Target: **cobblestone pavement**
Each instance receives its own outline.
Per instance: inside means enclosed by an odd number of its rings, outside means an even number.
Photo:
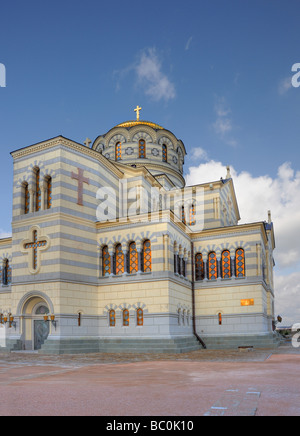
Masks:
[[[59,416],[63,415],[130,416],[246,416],[289,415],[300,416],[300,351],[287,344],[275,350],[221,350],[203,350],[182,354],[96,354],[51,356],[32,353],[0,353],[0,386],[2,397],[6,399],[0,403],[0,416]]]

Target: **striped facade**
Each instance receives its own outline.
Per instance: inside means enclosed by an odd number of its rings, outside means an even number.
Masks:
[[[0,328],[5,330],[5,349],[36,349],[47,353],[125,351],[185,351],[200,348],[197,336],[202,337],[208,348],[221,338],[223,347],[230,343],[234,346],[257,342],[258,337],[273,345],[272,326],[274,318],[273,260],[274,238],[272,222],[261,222],[238,226],[240,217],[232,179],[229,170],[225,179],[187,188],[182,173],[186,147],[170,132],[150,122],[132,122],[117,126],[97,138],[90,148],[61,136],[11,152],[14,163],[12,237],[0,240],[1,272],[2,284],[0,290]],[[243,252],[243,266],[238,266],[237,249]],[[195,270],[197,255],[201,255],[201,273]],[[144,148],[139,157],[141,142]]]

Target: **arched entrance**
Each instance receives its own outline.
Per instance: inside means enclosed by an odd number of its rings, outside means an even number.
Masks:
[[[53,308],[51,303],[47,297],[41,293],[30,293],[23,297],[18,306],[18,311],[22,320],[22,336],[23,348],[26,350],[39,350],[48,337],[50,330],[49,322],[44,320],[44,316],[50,313],[53,313]]]

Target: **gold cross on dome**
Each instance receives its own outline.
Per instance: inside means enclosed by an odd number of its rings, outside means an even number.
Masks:
[[[133,110],[137,113],[137,121],[139,121],[140,115],[140,111],[143,109],[141,107],[137,106],[136,109]]]

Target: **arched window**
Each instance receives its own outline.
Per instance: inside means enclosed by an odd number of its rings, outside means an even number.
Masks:
[[[135,242],[131,242],[129,246],[129,273],[132,274],[137,273],[138,271],[138,253],[136,248],[136,244]]]
[[[8,259],[5,259],[3,265],[2,277],[2,281],[3,285],[9,285],[11,282],[11,268],[10,268]]]
[[[123,312],[123,326],[129,326],[129,311],[128,309],[124,309]]]
[[[162,160],[163,162],[167,162],[167,146],[164,144],[163,143],[162,150]]]
[[[230,251],[228,250],[224,250],[222,253],[222,277],[223,279],[228,278],[230,278],[232,274],[231,273],[231,262]]]
[[[122,156],[122,147],[121,142],[117,142],[115,146],[115,160],[117,161],[121,160]]]
[[[204,279],[204,266],[203,257],[201,253],[197,253],[195,256],[195,279],[196,281],[200,281]]]
[[[215,252],[211,252],[208,257],[208,266],[209,264],[208,272],[208,276],[209,280],[217,279],[217,261],[216,254]]]
[[[243,249],[241,248],[240,248],[236,250],[236,254],[235,258],[236,264],[236,277],[245,277],[245,254]]]
[[[120,275],[124,273],[124,254],[122,250],[122,245],[120,244],[118,244],[115,249],[115,258],[116,266],[115,271],[116,275]]]
[[[151,244],[150,240],[145,240],[143,244],[143,269],[142,267],[143,272],[151,272],[152,270],[152,261]]]
[[[52,179],[49,175],[46,180],[46,205],[47,209],[50,209],[52,205]]]
[[[137,326],[143,326],[143,309],[139,308],[138,308],[136,313],[137,319]]]
[[[41,197],[40,180],[40,170],[38,167],[36,170],[36,211],[40,211],[41,209]]]
[[[189,224],[190,226],[195,225],[196,221],[195,215],[196,217],[196,210],[194,202],[190,207],[190,211]]]
[[[139,142],[139,158],[146,158],[146,143],[144,139],[140,139]]]
[[[108,246],[104,246],[102,250],[102,275],[105,276],[110,275],[111,273],[111,257],[108,250]]]
[[[30,200],[29,191],[28,183],[27,182],[24,186],[24,213],[27,214],[29,213],[30,204]]]
[[[109,311],[109,326],[111,327],[115,327],[116,323],[116,318],[115,309],[114,311],[113,309]]]

